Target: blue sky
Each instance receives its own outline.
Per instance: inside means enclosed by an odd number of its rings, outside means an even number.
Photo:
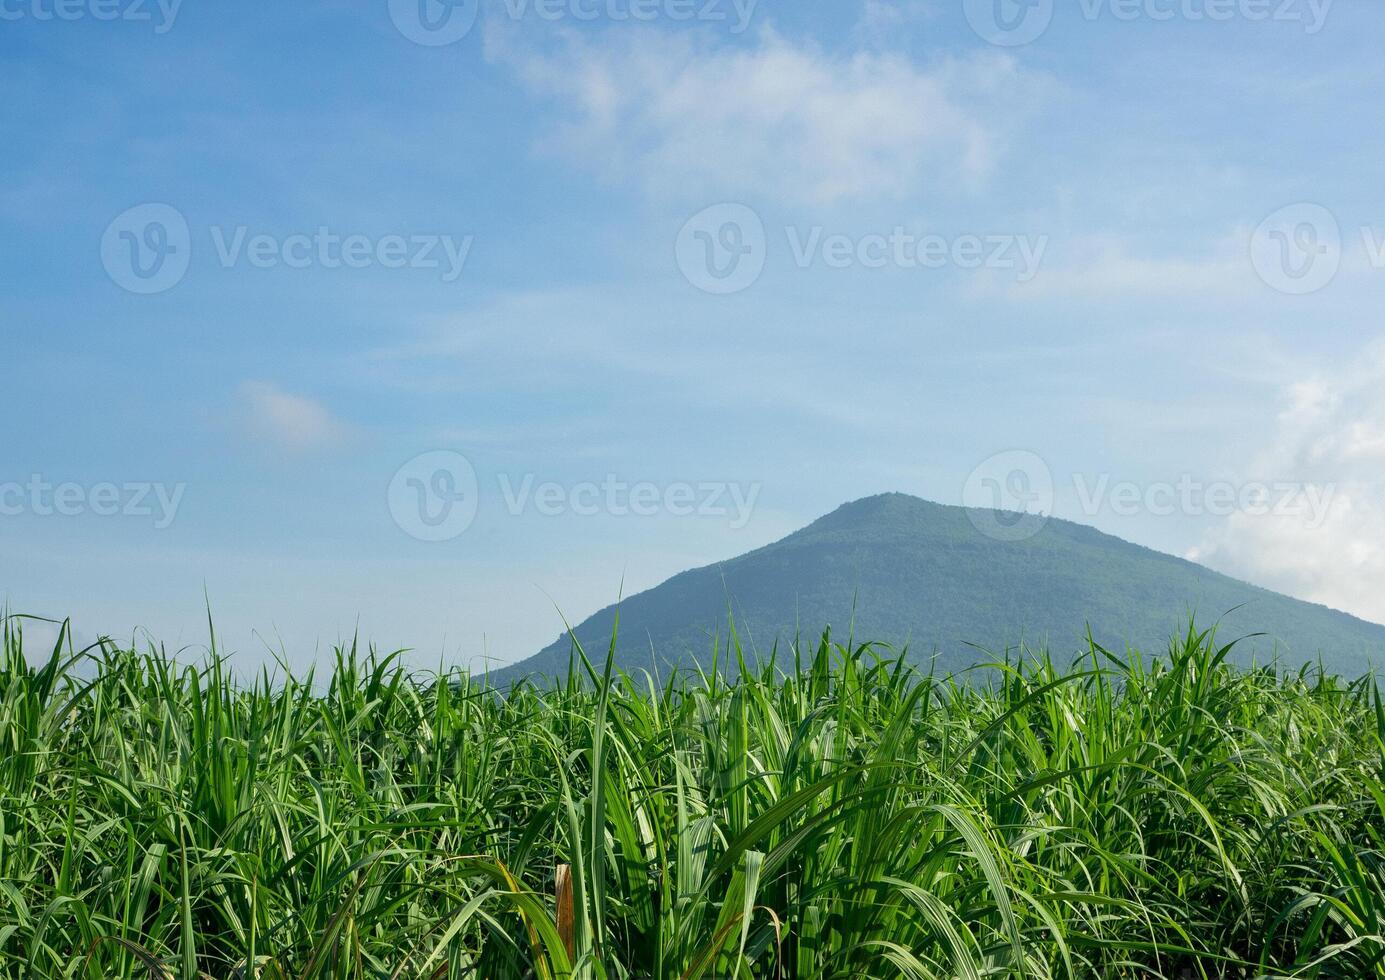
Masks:
[[[1385,303],[1385,133],[1379,125],[1385,20],[1368,0],[952,0],[795,3],[718,0],[511,0],[447,9],[433,1],[241,6],[126,0],[0,0],[0,204],[5,446],[0,482],[0,589],[12,610],[73,618],[82,634],[147,632],[173,647],[206,643],[204,589],[224,644],[252,663],[268,645],[304,664],[353,631],[428,662],[527,656],[595,609],[677,572],[764,545],[852,498],[894,489],[953,504],[989,500],[1067,517],[1281,590],[1385,622]]]

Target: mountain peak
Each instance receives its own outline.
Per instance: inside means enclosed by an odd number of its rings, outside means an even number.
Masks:
[[[884,492],[845,503],[813,523],[809,527],[820,526],[838,528],[861,524],[872,523],[897,517],[932,516],[945,510],[944,505],[900,492]]]
[[[1084,525],[1050,519],[1040,533],[1012,542],[984,534],[975,512],[900,493],[882,493],[846,503],[784,539],[741,556],[684,573],[621,602],[617,658],[624,668],[706,665],[731,611],[748,656],[765,655],[800,636],[816,638],[824,626],[849,627],[855,637],[909,648],[915,658],[938,654],[942,670],[960,670],[983,658],[977,647],[1001,654],[1019,644],[1045,645],[1059,662],[1084,648],[1088,626],[1099,643],[1116,652],[1130,645],[1152,655],[1163,653],[1171,636],[1185,632],[1191,612],[1197,610],[1207,626],[1221,618],[1224,637],[1252,636],[1237,648],[1241,659],[1280,657],[1300,664],[1321,657],[1330,669],[1355,677],[1385,653],[1385,627],[1246,584],[1185,560],[1138,546]],[[493,677],[497,684],[524,675],[556,676],[566,669],[572,640],[563,635],[540,654]],[[574,633],[590,655],[609,648],[617,611],[612,605],[576,627]]]

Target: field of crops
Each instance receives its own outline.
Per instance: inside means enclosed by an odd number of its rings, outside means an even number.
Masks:
[[[872,648],[819,643],[742,675],[731,643],[732,670],[656,681],[577,666],[584,683],[495,697],[462,676],[410,673],[394,658],[342,650],[330,677],[240,676],[213,657],[195,667],[109,644],[85,652],[22,650],[17,620],[7,622],[0,673],[0,976],[71,977],[877,977],[1385,977],[1385,715],[1373,682],[1229,667],[1212,637],[1190,634],[1156,657],[1095,651],[1068,670],[1039,659],[962,686],[930,677]]]

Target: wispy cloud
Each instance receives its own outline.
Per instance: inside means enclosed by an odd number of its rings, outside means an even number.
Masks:
[[[244,381],[237,390],[244,427],[252,437],[265,441],[282,450],[298,452],[329,448],[340,443],[346,436],[346,427],[334,417],[324,405],[312,398],[286,392],[266,381]]]
[[[1250,233],[1249,229],[1229,234],[1202,247],[1189,247],[1176,252],[1142,249],[1138,242],[1125,236],[1087,235],[1054,242],[1049,248],[1044,266],[1032,281],[1019,285],[1008,283],[1005,288],[1018,298],[1052,297],[1058,299],[1109,300],[1161,298],[1205,301],[1209,299],[1235,300],[1264,290],[1245,254]]]
[[[867,51],[838,56],[812,44],[794,42],[767,28],[747,43],[714,45],[702,39],[652,30],[611,32],[593,39],[572,33],[558,33],[556,45],[538,46],[520,30],[496,28],[487,35],[488,57],[513,69],[533,92],[560,103],[565,115],[545,144],[615,181],[637,180],[651,193],[762,194],[794,204],[902,197],[930,187],[955,192],[959,185],[976,187],[991,173],[1005,140],[1005,122],[1037,87],[1009,57],[997,54],[952,59],[925,66],[904,54]],[[893,8],[880,8],[874,18],[889,17]]]
[[[1318,375],[1291,385],[1285,395],[1286,406],[1277,419],[1274,440],[1254,465],[1252,478],[1272,477],[1304,482],[1303,492],[1331,502],[1321,523],[1306,519],[1312,508],[1300,508],[1299,515],[1234,515],[1206,538],[1190,557],[1272,587],[1380,622],[1385,622],[1385,347],[1376,346],[1351,367],[1329,375]]]
[[[854,336],[830,316],[782,317],[771,294],[709,323],[709,305],[670,306],[660,290],[587,288],[525,291],[502,295],[473,314],[432,320],[409,342],[371,351],[351,368],[359,376],[406,391],[485,391],[497,400],[520,399],[526,412],[556,394],[595,389],[643,397],[656,405],[675,398],[686,408],[744,410],[748,391],[762,409],[800,420],[827,421],[859,429],[902,431],[923,423],[912,400],[920,397],[914,375],[881,371],[871,380],[877,397],[865,399],[849,387],[836,385],[844,366],[860,354]],[[881,392],[898,390],[910,407],[887,406]],[[898,349],[882,330],[877,349]]]

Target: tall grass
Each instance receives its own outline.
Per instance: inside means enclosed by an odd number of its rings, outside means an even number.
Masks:
[[[158,650],[134,651],[106,642],[76,653],[65,635],[51,652],[25,654],[19,620],[6,620],[0,664],[0,975],[56,977],[912,977],[1385,977],[1385,712],[1373,681],[1230,668],[1212,635],[1190,632],[1158,659],[1092,649],[1067,670],[1041,655],[996,667],[981,684],[935,678],[876,648],[822,642],[743,671],[734,641],[725,649],[736,669],[664,680],[593,669],[583,654],[566,685],[495,695],[462,674],[411,674],[396,657],[341,649],[329,678],[271,676],[237,683],[222,659],[184,667]],[[574,916],[569,941],[555,926],[554,874],[569,865]]]

